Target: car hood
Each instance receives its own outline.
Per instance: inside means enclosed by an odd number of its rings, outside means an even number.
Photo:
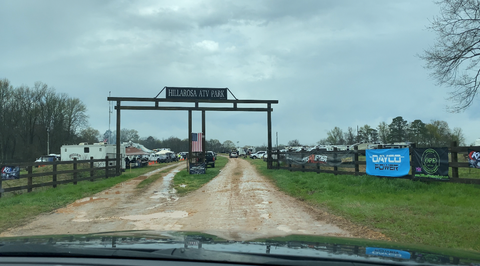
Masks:
[[[221,257],[223,261],[227,260],[233,262],[246,262],[244,261],[235,261],[231,254],[249,254],[265,256],[284,257],[300,259],[321,259],[331,261],[339,261],[360,262],[377,264],[382,263],[403,265],[407,264],[422,265],[428,264],[437,265],[449,264],[460,265],[480,265],[480,253],[470,251],[435,248],[417,245],[408,245],[391,242],[376,241],[361,239],[314,236],[296,235],[281,237],[258,239],[247,241],[235,241],[223,239],[213,235],[197,232],[120,231],[122,232],[107,232],[83,235],[61,235],[45,236],[11,237],[0,238],[0,258],[3,254],[1,249],[13,245],[40,245],[66,248],[91,249],[154,250],[190,250],[226,253],[230,255]]]

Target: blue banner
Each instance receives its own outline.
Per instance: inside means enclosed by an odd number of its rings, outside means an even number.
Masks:
[[[397,258],[404,259],[410,259],[411,255],[409,252],[400,250],[382,248],[368,247],[366,247],[366,255],[378,256],[385,257]]]
[[[410,169],[410,165],[409,148],[404,148],[402,149],[386,149],[366,150],[366,173],[369,175],[378,176],[399,177],[408,175]]]

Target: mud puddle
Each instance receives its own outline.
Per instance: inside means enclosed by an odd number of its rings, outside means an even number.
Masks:
[[[165,199],[168,201],[176,201],[179,199],[176,195],[176,191],[171,185],[172,181],[174,177],[181,169],[176,168],[168,174],[167,175],[163,177],[163,181],[160,187],[155,191],[153,196],[150,196],[151,199],[158,199],[160,198]]]

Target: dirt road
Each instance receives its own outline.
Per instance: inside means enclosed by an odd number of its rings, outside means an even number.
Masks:
[[[136,188],[137,184],[154,172],[141,176],[90,197],[79,200],[54,212],[41,215],[29,224],[3,232],[0,236],[39,235],[54,234],[79,234],[110,231],[135,230],[199,231],[216,235],[230,240],[246,240],[262,237],[294,234],[327,235],[384,239],[384,236],[371,230],[356,226],[343,219],[311,207],[281,192],[265,178],[257,173],[253,166],[243,159],[231,159],[218,176],[198,190],[180,198],[177,197],[170,187],[170,182],[175,173],[185,167],[184,163],[175,166],[171,172],[151,185],[148,189],[140,191]]]

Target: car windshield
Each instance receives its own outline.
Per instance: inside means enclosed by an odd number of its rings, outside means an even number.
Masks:
[[[466,254],[480,257],[480,145],[479,58],[480,1],[452,0],[322,0],[254,0],[62,1],[0,0],[0,172],[0,237],[58,236],[126,232],[180,233],[196,234],[202,239],[232,241],[232,251],[240,252],[239,244],[252,243],[265,246],[271,241],[286,241],[290,250],[297,249],[327,249],[335,258],[341,252],[324,243],[349,244],[359,257],[371,258],[402,251],[409,253],[409,258],[421,263],[425,250],[449,255],[428,263],[476,263],[459,259]]]

